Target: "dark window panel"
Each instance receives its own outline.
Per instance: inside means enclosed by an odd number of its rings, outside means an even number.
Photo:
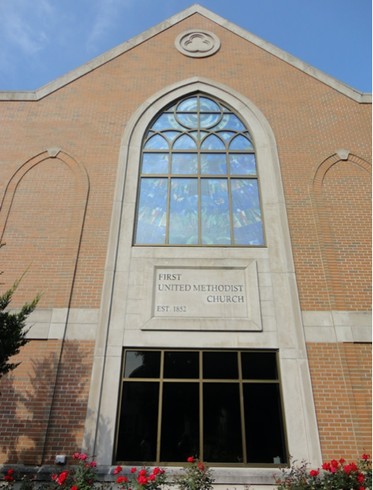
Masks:
[[[199,454],[199,383],[164,383],[163,388],[163,406],[162,419],[161,442],[161,461],[176,462],[185,462],[189,455]]]
[[[238,379],[238,371],[237,352],[213,352],[215,351],[207,352],[209,351],[203,353],[203,379]]]
[[[123,387],[121,413],[118,435],[117,456],[117,461],[156,462],[156,449],[158,410],[159,383],[153,382],[124,382]]]
[[[160,351],[126,351],[125,365],[124,376],[128,378],[160,378]]]
[[[278,379],[277,366],[277,357],[275,352],[261,352],[244,352],[241,354],[242,364],[242,373],[243,379],[263,379],[274,380]]]
[[[199,352],[180,352],[165,352],[164,363],[164,378],[171,378],[188,379],[199,378]]]
[[[286,455],[282,414],[279,389],[279,384],[262,384],[254,383],[252,384],[244,384],[244,407],[246,431],[247,458],[249,463],[283,463],[287,460]]]
[[[203,456],[205,461],[209,462],[234,463],[243,463],[242,436],[239,395],[239,383],[204,383],[203,388],[203,429],[204,451]]]

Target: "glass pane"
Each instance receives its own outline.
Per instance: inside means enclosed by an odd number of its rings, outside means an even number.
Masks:
[[[250,153],[250,154],[229,154],[230,162],[230,169],[231,175],[251,175],[256,174],[256,162],[254,154]]]
[[[183,135],[177,139],[174,144],[173,149],[178,150],[182,150],[180,149],[187,150],[196,150],[197,148],[196,142],[194,139],[187,135]]]
[[[197,128],[198,126],[198,117],[196,113],[185,114],[181,113],[183,114],[177,114],[177,120],[184,126],[188,128]]]
[[[242,433],[241,424],[239,394],[239,387],[238,383],[203,383],[203,422],[204,432],[203,436],[204,444],[204,460],[208,462],[239,463],[243,461],[241,431]]]
[[[168,180],[164,178],[142,178],[141,183],[137,220],[136,244],[165,244],[166,226],[167,196]]]
[[[165,131],[161,133],[171,142],[178,136],[180,135],[180,132],[176,131]]]
[[[201,174],[206,174],[227,175],[226,157],[226,153],[222,154],[201,154]]]
[[[125,366],[124,376],[128,378],[159,378],[160,374],[160,352],[152,351],[126,351]]]
[[[197,163],[198,165],[197,157],[197,153],[174,153],[172,156],[172,174],[197,174]]]
[[[155,174],[159,173],[166,174],[168,173],[168,154],[162,153],[143,153],[142,174]]]
[[[201,114],[200,115],[200,127],[203,128],[209,128],[215,125],[220,121],[221,117],[220,113],[218,114],[213,114],[203,113]]]
[[[200,112],[221,112],[221,110],[218,104],[214,101],[208,98],[204,97],[200,97]]]
[[[203,378],[210,379],[238,379],[238,373],[237,352],[203,352]]]
[[[236,134],[235,132],[227,131],[219,131],[218,134],[224,141],[228,141]]]
[[[203,179],[201,182],[201,214],[202,244],[229,244],[231,240],[230,235],[229,205],[228,198],[227,181],[224,179]]]
[[[229,150],[252,150],[253,146],[249,139],[241,135],[239,135],[232,140],[230,145]]]
[[[199,378],[199,356],[198,352],[166,352],[164,362],[164,378],[180,378],[184,379]]]
[[[183,101],[178,105],[177,110],[179,112],[197,112],[198,109],[197,104],[197,97],[192,97]]]
[[[232,114],[225,114],[219,124],[213,129],[217,130],[222,129],[228,129],[238,131],[245,131],[246,129],[244,125],[242,123],[238,118],[238,117]]]
[[[196,179],[172,179],[171,190],[170,213],[169,240],[169,244],[194,244],[198,243],[198,183]]]
[[[225,151],[225,146],[223,142],[218,137],[214,135],[209,135],[203,142],[201,148],[204,150],[221,150]]]
[[[120,461],[145,462],[151,462],[156,460],[157,422],[158,414],[159,383],[154,382],[123,382],[123,389],[120,422],[118,433],[118,442],[116,460]]]
[[[178,129],[183,130],[183,128],[176,120],[173,114],[162,114],[154,123],[152,126],[152,129],[159,131],[167,129]]]
[[[199,387],[198,383],[169,383],[165,382],[163,386],[163,400],[161,442],[161,461],[176,462],[185,462],[188,456],[199,454]]]
[[[157,134],[157,135],[151,137],[146,143],[144,147],[146,149],[168,149],[169,145],[165,138]]]
[[[243,379],[270,379],[274,380],[278,378],[277,370],[276,353],[272,352],[247,352],[241,354],[242,364],[242,371]]]
[[[263,234],[257,180],[255,179],[231,179],[232,199],[232,205],[234,232],[234,240],[236,245],[263,245]]]
[[[247,453],[248,463],[273,463],[278,462],[285,463],[287,459],[286,457],[285,442],[279,388],[277,384],[256,384],[244,384],[244,404],[246,432]]]
[[[190,131],[189,134],[192,135],[197,142],[198,146],[199,146],[201,141],[207,136],[210,134],[208,131]]]

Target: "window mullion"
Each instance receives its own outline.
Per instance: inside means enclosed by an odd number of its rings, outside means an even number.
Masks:
[[[241,354],[242,353],[238,352],[238,360],[239,382],[240,405],[241,423],[242,444],[243,456],[243,463],[247,463],[247,452],[245,423],[244,403],[243,384],[242,368],[241,359]]]
[[[199,453],[199,457],[202,461],[204,458],[204,454],[203,431],[203,363],[202,365],[203,359],[203,351],[200,351],[199,356],[199,394],[200,398],[199,411],[200,429],[199,446],[200,448]]]
[[[161,441],[162,419],[162,415],[163,393],[163,377],[164,368],[163,370],[164,362],[164,352],[162,349],[161,354],[161,358],[159,388],[158,413],[157,433],[156,450],[156,462],[158,465],[160,461],[161,447]]]

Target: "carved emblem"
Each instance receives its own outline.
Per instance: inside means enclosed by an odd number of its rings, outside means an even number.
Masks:
[[[183,54],[190,57],[204,57],[211,56],[219,50],[220,46],[220,40],[216,35],[211,32],[202,30],[190,30],[182,32],[176,39],[175,44],[176,48]]]

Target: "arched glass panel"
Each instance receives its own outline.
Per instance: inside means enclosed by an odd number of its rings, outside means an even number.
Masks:
[[[173,148],[175,150],[196,150],[197,148],[195,140],[190,136],[188,135],[181,135],[175,142]]]
[[[147,141],[145,145],[145,149],[168,149],[169,145],[166,139],[159,135],[154,135],[156,136],[153,136]]]
[[[162,111],[149,126],[143,143],[136,222],[135,245],[231,246],[263,246],[264,239],[255,152],[251,136],[243,121],[231,109],[215,99],[198,94],[181,99]]]
[[[203,142],[201,148],[203,150],[225,150],[225,146],[223,142],[218,136],[214,135],[209,135]]]
[[[252,150],[253,146],[249,139],[244,136],[240,135],[237,135],[231,142],[229,148],[231,150]]]

